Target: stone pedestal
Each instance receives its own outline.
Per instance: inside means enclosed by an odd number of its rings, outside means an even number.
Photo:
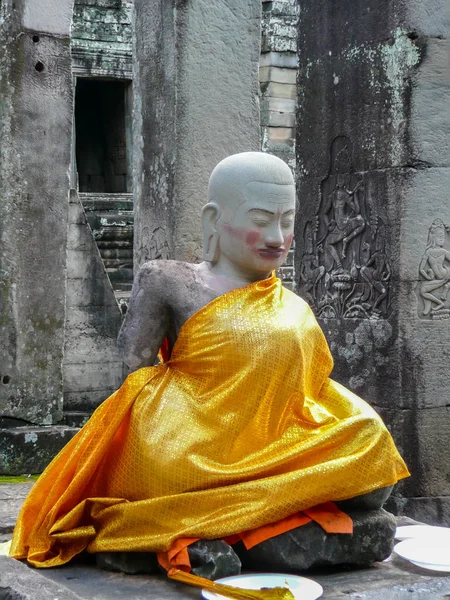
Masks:
[[[448,375],[450,336],[450,211],[448,196],[450,180],[448,79],[449,15],[445,0],[427,2],[371,1],[335,3],[324,0],[302,2],[299,44],[299,80],[297,156],[299,205],[296,246],[297,291],[312,304],[330,344],[336,362],[333,376],[375,406],[385,419],[413,475],[397,487],[389,507],[404,510],[419,520],[450,524],[450,469],[448,439],[450,432],[450,385]]]
[[[135,47],[134,99],[135,235],[135,266],[149,259],[166,258],[194,261],[201,256],[200,208],[207,202],[207,184],[210,172],[219,161],[232,153],[260,149],[259,129],[258,70],[260,50],[261,0],[242,1],[238,0],[195,0],[186,4],[169,0],[136,0],[134,7]]]
[[[19,3],[7,1],[1,5],[2,37],[0,48],[1,105],[0,110],[0,142],[2,167],[0,177],[0,261],[0,414],[15,420],[48,425],[62,419],[62,365],[64,338],[66,243],[70,155],[73,101],[72,94],[70,45],[69,39],[73,0],[26,0]]]

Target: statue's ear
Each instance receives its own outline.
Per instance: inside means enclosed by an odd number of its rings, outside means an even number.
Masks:
[[[210,202],[203,207],[201,215],[203,234],[203,260],[213,263],[217,261],[219,249],[218,244],[219,236],[216,225],[221,213],[220,206],[213,202]]]

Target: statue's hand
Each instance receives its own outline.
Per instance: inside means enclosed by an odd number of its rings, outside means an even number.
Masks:
[[[336,225],[336,223],[334,219],[333,219],[329,221],[328,226],[328,231],[331,231],[335,229]]]

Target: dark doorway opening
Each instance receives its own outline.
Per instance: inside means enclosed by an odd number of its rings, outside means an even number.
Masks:
[[[118,81],[77,78],[75,101],[75,130],[76,164],[78,175],[78,187],[80,192],[91,193],[124,193],[131,192],[127,142],[127,133],[130,83],[129,81]]]

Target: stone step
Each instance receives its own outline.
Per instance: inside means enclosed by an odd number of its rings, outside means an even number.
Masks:
[[[101,255],[103,259],[129,259],[133,260],[133,252],[132,248],[126,249],[108,248],[110,249],[99,248]]]
[[[131,280],[129,281],[117,281],[114,290],[118,292],[131,293],[132,286],[132,282]]]
[[[124,249],[128,250],[129,249],[133,250],[133,244],[131,240],[98,240],[97,245],[100,250],[105,249]]]
[[[64,411],[63,420],[64,424],[68,426],[68,427],[72,427],[81,428],[87,421],[90,418],[91,414],[87,412]]]
[[[27,426],[8,429],[0,429],[0,475],[23,475],[23,465],[27,465],[27,471],[31,474],[41,473],[54,457],[79,430],[79,428],[65,425],[55,425],[53,426]]]
[[[133,212],[127,211],[113,211],[109,212],[95,213],[96,218],[102,227],[122,227],[132,225],[134,222],[134,216]]]
[[[133,268],[122,268],[116,269],[110,268],[106,268],[106,271],[109,277],[113,287],[113,289],[116,289],[116,283],[124,283],[122,282],[132,283],[133,279]]]
[[[127,225],[129,226],[117,227],[110,226],[106,227],[100,227],[99,229],[93,228],[93,235],[96,240],[116,240],[120,241],[127,240],[133,241],[133,226]]]
[[[106,269],[133,269],[133,261],[132,257],[127,259],[125,258],[119,259],[118,257],[117,259],[111,258],[112,259],[106,258],[102,260]]]

